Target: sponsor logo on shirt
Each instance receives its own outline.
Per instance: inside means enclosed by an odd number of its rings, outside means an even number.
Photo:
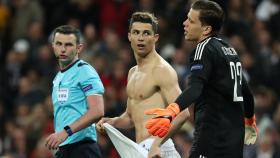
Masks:
[[[82,88],[84,92],[86,92],[91,89],[93,88],[91,84],[88,85]]]
[[[59,102],[63,104],[65,102],[68,100],[69,92],[68,88],[60,88],[59,90],[58,88],[57,97]]]
[[[203,66],[202,64],[196,64],[191,67],[191,71],[196,70],[200,70],[204,67]]]

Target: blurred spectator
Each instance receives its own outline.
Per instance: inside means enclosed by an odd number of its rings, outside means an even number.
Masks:
[[[17,125],[21,126],[20,127],[26,131],[28,129],[29,121],[30,123],[29,118],[29,116],[31,108],[30,105],[27,104],[23,102],[20,102],[20,103],[16,105],[15,110],[15,118],[14,118]]]
[[[82,31],[89,23],[94,25],[97,26],[99,25],[98,18],[100,12],[97,3],[97,1],[93,0],[70,0],[69,3],[69,5],[66,5],[65,12],[68,14],[61,14],[65,16],[63,17],[60,18],[66,18],[66,20],[73,19],[78,19],[80,24],[80,27],[77,28],[80,28]]]
[[[26,38],[30,46],[29,51],[29,60],[34,63],[38,57],[38,52],[41,46],[46,43],[46,39],[44,35],[43,27],[43,23],[40,21],[34,21],[29,24],[28,31]]]
[[[28,154],[29,156],[32,152],[35,147],[36,149],[36,143],[37,145],[37,148],[40,147],[40,144],[38,144],[37,143],[38,139],[40,141],[40,140],[42,136],[45,136],[49,133],[44,133],[46,128],[48,124],[47,121],[48,121],[47,118],[48,113],[45,112],[45,110],[44,105],[40,104],[36,104],[32,109],[32,111],[30,111],[29,120],[26,131],[27,135],[27,142],[28,140],[27,149]],[[43,148],[47,149],[46,147]],[[35,120],[37,121],[34,121]],[[39,143],[41,142],[38,142]]]
[[[101,0],[103,1],[98,1],[100,9],[100,13],[99,17],[100,21],[100,32],[103,37],[105,32],[106,35],[106,32],[107,28],[110,28],[114,30],[120,38],[125,38],[127,37],[128,23],[128,19],[130,16],[132,12],[131,3],[131,1],[127,0]]]
[[[259,20],[264,21],[268,21],[272,15],[278,12],[280,8],[279,7],[277,4],[277,1],[279,0],[262,0],[260,4],[258,6],[256,10],[256,16]]]
[[[251,29],[252,25],[252,22],[254,18],[253,9],[252,11],[251,5],[249,0],[230,0],[229,2],[227,19],[226,17],[224,28],[224,32],[226,36],[230,37],[234,35],[241,35],[244,40],[244,42],[246,46],[251,52],[255,52],[256,50],[255,45],[255,41],[250,39],[255,38]]]
[[[4,35],[5,31],[7,31],[9,23],[10,17],[10,11],[5,3],[5,2],[2,1],[4,0],[0,0],[0,38],[1,40]]]
[[[255,95],[254,93],[255,99],[255,112],[258,118],[261,119],[263,116],[268,115],[270,119],[271,117],[272,119],[273,112],[275,111],[277,104],[277,98],[275,93],[270,89],[262,86],[255,89]]]
[[[120,59],[122,63],[123,62],[126,68],[127,69],[128,69],[134,65],[136,64],[135,57],[134,59],[133,54],[131,48],[127,46],[123,46],[118,52],[117,54],[119,61]]]
[[[277,129],[279,137],[278,139],[279,143],[278,141],[279,145],[280,145],[280,102],[279,102],[275,111],[273,118],[275,125],[275,126]]]
[[[111,85],[111,80],[109,78],[109,74],[108,65],[105,58],[105,55],[98,55],[92,58],[90,63],[94,66],[99,75],[102,82],[105,88]],[[106,94],[106,91],[105,92]]]
[[[40,138],[36,144],[36,146],[31,155],[30,158],[51,158],[53,157],[53,153],[48,149],[45,146],[45,141],[46,137],[41,137],[43,138]]]
[[[81,54],[81,58],[86,61],[90,62],[91,58],[96,55],[101,48],[100,49],[101,45],[100,42],[98,38],[97,29],[96,31],[96,26],[92,24],[87,24],[84,29],[83,31],[84,37],[84,46]]]
[[[271,36],[275,39],[279,40],[280,38],[280,34],[278,29],[280,26],[280,20],[279,22],[280,14],[280,1],[278,0],[273,0],[273,1],[275,5],[276,8],[277,6],[278,10],[278,11],[271,15],[271,17],[269,18],[267,26],[268,26],[268,30],[270,31]]]
[[[15,103],[19,104],[20,103],[26,103],[31,106],[36,104],[37,103],[38,103],[44,100],[45,94],[39,89],[35,87],[37,86],[32,86],[33,83],[31,82],[29,78],[25,77],[21,77],[19,81],[19,91],[18,95],[15,99]]]
[[[5,129],[6,135],[4,139],[4,155],[6,154],[11,155],[14,157],[20,158],[24,158],[27,156],[26,149],[26,138],[24,130],[19,127],[16,123],[10,120],[5,123]]]
[[[257,154],[252,158],[278,158],[280,157],[280,153],[279,146],[275,146],[274,142],[275,140],[273,136],[275,131],[276,130],[272,128],[268,128],[262,137],[259,137],[259,140],[257,149],[255,154]],[[276,148],[277,147],[279,148]]]
[[[42,87],[40,89],[44,91],[44,92],[48,92],[50,90],[43,87],[49,86],[52,84],[52,80],[55,76],[55,75],[58,70],[58,65],[55,60],[55,56],[54,56],[50,46],[50,45],[46,43],[42,45],[41,44],[37,51],[36,59],[34,62],[35,67],[29,68],[38,75],[39,79],[39,85],[37,85]]]
[[[4,140],[5,136],[5,126],[6,118],[4,105],[2,100],[0,100],[0,155],[3,155],[4,153],[4,148],[5,138]]]
[[[12,36],[12,40],[17,40],[15,39],[26,37],[28,33],[27,31],[31,23],[35,21],[40,21],[44,20],[43,11],[42,6],[36,1],[38,0],[12,0],[11,2],[13,11],[12,18],[12,26],[11,24],[12,30],[11,29]]]
[[[280,83],[278,79],[280,78],[280,39],[278,40],[274,40],[272,43],[272,47],[271,64],[269,67],[270,69],[270,74],[268,78],[267,79],[268,86],[272,88],[273,90],[277,92],[278,95],[280,95]]]
[[[177,72],[178,78],[179,83],[180,87],[185,87],[185,78],[189,75],[190,71],[187,67],[187,54],[181,49],[177,49],[172,59],[172,66],[175,70]]]

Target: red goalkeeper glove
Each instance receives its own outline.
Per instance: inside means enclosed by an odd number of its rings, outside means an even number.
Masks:
[[[248,145],[253,144],[255,144],[257,137],[258,133],[258,129],[256,125],[256,120],[255,115],[251,118],[246,118],[245,116],[245,133],[244,144]]]
[[[171,125],[171,122],[176,116],[180,111],[178,104],[174,103],[170,103],[166,109],[157,108],[151,109],[145,111],[145,114],[154,115],[156,115],[156,117],[150,119],[146,122],[145,126],[148,130],[149,133],[154,136],[164,137],[168,132]]]

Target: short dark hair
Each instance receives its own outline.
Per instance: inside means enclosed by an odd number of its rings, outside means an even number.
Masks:
[[[206,0],[199,0],[195,2],[191,5],[191,7],[192,9],[201,11],[200,12],[199,19],[201,21],[202,25],[210,25],[212,28],[212,34],[215,34],[219,32],[223,24],[224,20],[224,12],[220,5],[217,3],[212,1]]]
[[[135,22],[148,23],[152,25],[152,28],[155,34],[156,33],[158,32],[158,21],[156,17],[152,14],[148,12],[136,12],[134,13],[133,13],[131,18],[129,22],[129,30],[130,32],[133,23]]]
[[[80,44],[81,40],[81,34],[80,30],[72,26],[68,25],[64,25],[60,26],[54,29],[54,31],[52,33],[52,41],[54,41],[55,34],[58,33],[69,35],[70,34],[74,34],[76,38],[76,43]]]

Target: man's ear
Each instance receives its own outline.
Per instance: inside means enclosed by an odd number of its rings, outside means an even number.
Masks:
[[[203,35],[206,36],[210,34],[211,34],[212,30],[212,26],[206,25],[208,26],[203,26]]]
[[[154,36],[155,38],[155,42],[157,42],[159,38],[159,34],[155,34]]]
[[[128,39],[131,43],[131,33],[128,33]]]
[[[78,43],[77,48],[78,51],[77,51],[79,55],[81,53],[83,48],[83,44],[79,44]]]

